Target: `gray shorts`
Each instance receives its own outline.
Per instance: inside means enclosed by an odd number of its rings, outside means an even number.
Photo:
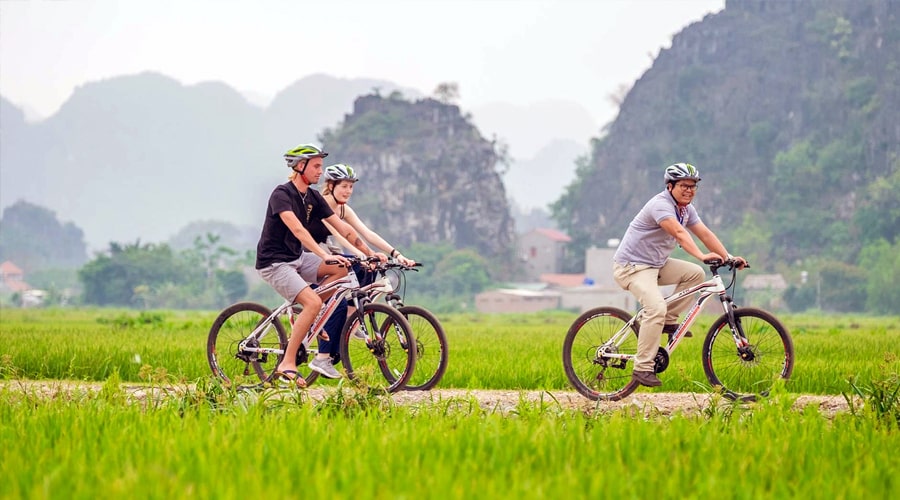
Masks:
[[[282,262],[273,264],[257,271],[264,281],[273,287],[277,293],[286,299],[293,301],[302,290],[311,284],[318,283],[317,274],[323,260],[316,254],[309,252],[304,252],[299,259],[289,262]]]

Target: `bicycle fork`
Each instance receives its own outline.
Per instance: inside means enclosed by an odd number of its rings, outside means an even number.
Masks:
[[[749,362],[754,360],[756,356],[752,345],[747,337],[740,320],[735,317],[733,300],[728,295],[724,295],[721,299],[727,322],[736,346],[738,356],[745,362]]]

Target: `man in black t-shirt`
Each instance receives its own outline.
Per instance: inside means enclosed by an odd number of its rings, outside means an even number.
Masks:
[[[296,369],[296,355],[302,340],[322,306],[322,298],[308,286],[314,283],[325,284],[346,275],[349,263],[344,257],[329,255],[318,245],[305,227],[314,218],[326,221],[365,254],[371,256],[373,252],[348,224],[335,215],[320,193],[309,186],[317,183],[322,174],[323,158],[328,155],[316,146],[304,144],[288,151],[284,157],[291,171],[290,181],[275,188],[269,199],[265,220],[257,249],[256,268],[261,277],[283,297],[302,305],[302,310],[292,325],[292,331],[283,359],[277,368],[278,376],[294,381],[300,387],[305,387],[305,382]],[[310,362],[309,367],[329,378],[337,378],[341,376],[333,367],[328,353],[322,353]],[[326,259],[338,262],[330,265],[325,263]]]

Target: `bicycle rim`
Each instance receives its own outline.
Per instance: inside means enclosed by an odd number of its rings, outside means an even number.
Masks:
[[[430,311],[418,306],[404,306],[399,309],[409,323],[415,336],[416,354],[415,370],[406,383],[405,390],[430,390],[439,383],[445,373],[448,363],[448,347],[445,333],[439,321]]]
[[[225,384],[231,386],[255,386],[267,380],[278,365],[283,355],[248,352],[239,352],[239,344],[259,325],[263,323],[272,311],[260,304],[245,302],[235,304],[223,310],[215,320],[208,335],[207,354],[209,365],[214,375],[222,379]],[[283,349],[287,342],[287,337],[282,325],[275,320],[256,344],[260,347]]]
[[[563,344],[563,363],[566,375],[572,385],[578,392],[592,400],[620,400],[633,392],[638,386],[632,380],[633,360],[598,359],[598,348],[615,335],[630,320],[631,315],[620,309],[609,307],[600,307],[588,311],[577,318],[568,331]],[[637,351],[637,327],[632,325],[632,334],[628,336],[623,344],[614,349],[617,353],[634,355]]]
[[[403,388],[414,371],[416,362],[415,350],[411,348],[416,342],[408,322],[400,312],[393,308],[383,304],[370,303],[365,305],[361,314],[355,314],[348,318],[341,336],[341,360],[350,379],[369,388],[379,388],[389,392],[394,392]],[[359,339],[354,334],[358,329],[366,334],[366,340]]]
[[[703,364],[706,375],[711,385],[722,392],[728,398],[750,401],[755,400],[757,396],[766,396],[778,379],[789,379],[792,372],[794,360],[794,351],[791,338],[786,328],[773,316],[765,311],[753,308],[741,308],[734,311],[735,323],[750,345],[740,350],[736,347],[726,315],[721,316],[713,325],[708,333],[703,346]]]

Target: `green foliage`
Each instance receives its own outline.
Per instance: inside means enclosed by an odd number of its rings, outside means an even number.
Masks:
[[[434,279],[440,283],[441,289],[453,295],[473,295],[484,290],[491,282],[488,269],[488,262],[475,251],[467,249],[453,251],[444,257],[437,265],[434,274]]]
[[[106,254],[100,254],[79,271],[79,277],[83,285],[83,301],[88,304],[125,306],[132,305],[141,305],[142,295],[147,289],[161,286],[168,283],[179,285],[188,284],[191,280],[191,275],[197,271],[178,259],[166,244],[143,244],[139,242],[123,245],[113,242]]]
[[[864,247],[860,256],[860,266],[866,276],[866,309],[881,314],[897,314],[900,301],[900,241],[891,244],[884,240],[879,240]]]
[[[249,289],[246,279],[242,271],[238,270],[228,270],[218,269],[215,271],[216,281],[222,287],[222,291],[227,302],[232,303],[238,302],[242,298],[248,293]]]
[[[773,236],[777,247],[776,256],[792,261],[805,256],[807,248],[818,249],[815,254],[850,261],[860,246],[851,233],[851,210],[842,210],[843,205],[851,202],[854,189],[859,185],[859,175],[851,173],[863,162],[861,146],[849,136],[829,143],[823,147],[819,147],[809,140],[799,142],[789,149],[776,155],[774,184],[777,188],[772,192],[773,206],[776,210],[773,220]]]
[[[470,306],[476,294],[486,289],[493,281],[489,275],[492,264],[472,249],[457,250],[447,244],[432,245],[416,243],[404,254],[424,264],[415,272],[406,273],[407,284],[405,302],[409,304],[428,304],[429,309],[435,312],[457,312]]]
[[[866,277],[864,271],[854,266],[832,261],[825,261],[820,269],[821,281],[820,300],[821,308],[826,310],[840,312],[859,311],[863,310],[866,299]]]
[[[129,245],[111,244],[107,254],[100,254],[77,272],[84,288],[82,299],[86,304],[127,306],[146,308],[214,308],[238,301],[248,294],[249,286],[241,268],[243,256],[232,249],[219,243],[220,236],[208,233],[203,237],[196,237],[192,249],[177,254],[167,245],[142,244],[138,242]]]
[[[82,230],[70,222],[63,224],[59,222],[54,212],[40,206],[23,201],[18,201],[6,208],[0,221],[0,262],[11,260],[26,273],[49,268],[74,269],[87,261],[87,253]]]
[[[871,412],[876,420],[886,423],[890,428],[897,429],[900,425],[900,375],[894,373],[881,380],[876,380],[866,383],[860,383],[852,377],[849,382],[853,397],[849,393],[844,393],[850,405],[851,410],[855,415],[858,411],[853,396],[857,396],[863,400],[866,408]]]
[[[877,83],[874,78],[868,76],[864,76],[848,82],[845,91],[845,97],[850,105],[856,108],[865,108],[875,98],[877,89]]]
[[[754,212],[749,212],[744,214],[742,224],[733,231],[728,246],[729,250],[736,255],[741,255],[753,265],[754,262],[764,262],[769,260],[770,256],[765,252],[772,247],[771,242],[772,234],[769,226],[764,223],[762,215]]]
[[[854,216],[854,226],[858,228],[864,241],[874,242],[882,239],[892,242],[897,242],[900,235],[900,203],[898,203],[898,193],[900,193],[900,159],[896,159],[893,165],[893,171],[889,176],[877,178],[865,189],[860,201],[860,207]]]
[[[773,144],[778,132],[771,122],[767,121],[762,121],[751,124],[749,131],[750,139],[757,154],[764,156],[771,156],[773,152]]]
[[[783,299],[791,311],[796,312],[803,312],[815,306],[817,298],[817,292],[815,286],[806,285],[806,286],[791,285],[784,291]]]

